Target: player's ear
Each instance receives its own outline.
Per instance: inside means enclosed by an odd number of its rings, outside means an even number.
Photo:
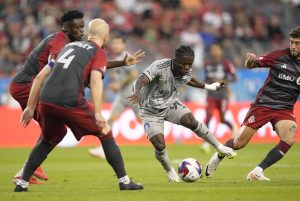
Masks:
[[[69,31],[69,23],[65,22],[65,24],[64,22],[62,27],[63,31]]]

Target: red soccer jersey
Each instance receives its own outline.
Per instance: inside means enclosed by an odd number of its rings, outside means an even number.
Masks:
[[[264,84],[259,91],[256,98],[255,103],[256,105],[268,107],[278,109],[288,109],[293,110],[294,105],[300,93],[300,62],[293,58],[290,53],[289,48],[285,48],[287,49],[273,51],[263,56],[258,59],[258,63],[260,67],[266,67],[270,68],[268,76]]]
[[[44,103],[50,103],[61,106],[69,108],[74,108],[79,106],[85,103],[84,94],[84,89],[88,84],[90,79],[90,75],[92,70],[98,70],[104,74],[106,68],[107,62],[105,54],[101,47],[96,44],[92,42],[85,42],[74,42],[67,45],[63,48],[57,58],[56,63],[50,75],[47,80],[44,84],[42,90],[41,89],[40,101]]]
[[[16,75],[13,79],[14,84],[15,83],[27,83],[32,82],[32,81],[35,77],[42,69],[48,62],[49,55],[53,55],[55,59],[56,58],[61,49],[66,45],[69,41],[66,35],[63,31],[62,31],[50,35],[42,41],[40,43],[30,54],[27,59],[23,66],[19,69]]]

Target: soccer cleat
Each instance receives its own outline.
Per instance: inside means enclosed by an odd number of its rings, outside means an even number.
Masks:
[[[35,170],[34,174],[33,172],[33,176],[34,176],[42,180],[48,180],[49,178],[44,172],[40,166]]]
[[[218,152],[216,152],[211,158],[206,166],[205,171],[205,176],[207,177],[211,177],[215,172],[218,166],[223,159],[220,159],[218,156]]]
[[[44,184],[44,182],[40,181],[34,177],[33,176],[29,178],[29,184]],[[18,176],[13,178],[13,182],[16,186],[18,182],[20,179],[21,181],[21,176]]]
[[[94,148],[90,149],[89,150],[89,154],[95,157],[101,158],[104,159],[106,158],[103,148],[101,146],[99,147]]]
[[[125,182],[119,183],[119,186],[120,190],[142,190],[144,188],[143,185],[138,183],[139,184],[137,184],[132,181],[129,181],[131,182],[127,184],[123,183]]]
[[[254,169],[249,173],[248,172],[247,179],[247,180],[254,181],[270,181],[270,179],[264,176],[263,171],[260,171],[256,168]]]
[[[176,182],[174,183],[179,182],[181,182],[181,179],[180,178],[174,169],[173,169],[168,172],[167,173],[168,179],[169,177],[169,182]]]
[[[26,188],[24,188],[20,185],[16,185],[15,190],[14,188],[14,192],[26,192],[29,190]]]
[[[222,145],[218,147],[217,151],[218,151],[220,155],[225,156],[226,156],[231,159],[232,158],[234,158],[237,154],[232,148]]]
[[[14,192],[27,192],[28,190],[29,182],[24,181],[24,180],[21,179],[17,181],[16,186],[14,190]]]

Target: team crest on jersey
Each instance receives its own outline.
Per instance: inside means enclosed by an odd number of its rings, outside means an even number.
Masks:
[[[144,130],[146,131],[150,128],[150,124],[147,122],[145,123],[144,124]]]
[[[248,118],[248,122],[250,123],[254,123],[255,121],[255,117],[256,116],[252,115]]]

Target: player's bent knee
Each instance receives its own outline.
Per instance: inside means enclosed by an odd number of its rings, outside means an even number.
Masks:
[[[181,125],[188,128],[192,130],[195,130],[197,128],[198,124],[197,120],[196,120],[192,114],[193,113],[188,113],[184,115],[180,120]]]

